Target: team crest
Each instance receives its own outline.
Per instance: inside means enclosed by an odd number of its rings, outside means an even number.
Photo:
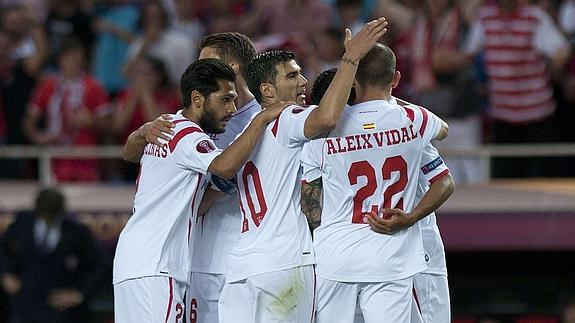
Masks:
[[[292,111],[293,114],[298,114],[304,111],[306,109],[299,107],[298,108],[294,108]]]
[[[212,143],[213,142],[206,140],[202,140],[204,141],[199,142],[196,147],[197,151],[201,153],[208,153],[213,151],[216,149]]]

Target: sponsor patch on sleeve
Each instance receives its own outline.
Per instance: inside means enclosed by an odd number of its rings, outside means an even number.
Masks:
[[[425,174],[427,174],[434,170],[438,167],[444,163],[442,158],[440,157],[438,157],[429,163],[421,167],[421,171]]]
[[[203,153],[208,153],[213,151],[216,149],[212,142],[208,140],[203,140],[197,144],[196,148],[198,152]]]

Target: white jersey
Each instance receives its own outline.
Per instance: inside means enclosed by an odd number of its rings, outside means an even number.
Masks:
[[[227,282],[239,281],[255,275],[293,268],[314,263],[314,257],[311,236],[306,218],[301,211],[300,203],[301,185],[300,157],[303,144],[308,141],[304,134],[304,122],[313,108],[304,108],[297,106],[290,106],[283,111],[276,121],[269,124],[249,159],[236,176],[240,198],[240,206],[243,216],[240,238],[230,253],[226,275]]]
[[[420,228],[418,224],[389,236],[373,232],[363,216],[363,212],[378,211],[380,207],[391,208],[397,207],[409,212],[414,206],[423,149],[441,130],[441,121],[430,112],[418,106],[400,107],[393,98],[389,101],[377,100],[361,103],[345,109],[337,127],[324,138],[313,140],[306,145],[302,158],[305,173],[309,169],[320,169],[323,180],[323,207],[320,227],[314,231],[314,244],[317,260],[316,273],[324,279],[346,282],[381,282],[404,279],[424,270],[425,264]]]
[[[435,213],[431,213],[426,217],[419,221],[422,237],[423,245],[425,252],[425,260],[428,268],[423,273],[447,275],[447,271],[444,246],[442,240],[436,221]],[[416,196],[416,206],[428,190],[431,183],[449,173],[449,169],[444,162],[436,148],[429,143],[424,149],[422,159],[418,181],[419,181]]]
[[[120,235],[114,261],[113,280],[115,285],[128,279],[151,276],[168,276],[187,284],[190,271],[190,262],[191,258],[189,242],[192,225],[207,182],[205,175],[210,164],[221,152],[199,126],[180,114],[172,115],[175,134],[170,142],[162,147],[150,143],[146,146],[140,162],[141,166],[135,196],[133,214]]]
[[[191,271],[196,272],[216,274],[224,274],[226,269],[226,263],[228,254],[239,236],[239,232],[238,228],[240,224],[242,216],[240,212],[237,194],[226,195],[213,203],[208,211],[204,216],[200,216],[196,219],[197,223],[194,230],[193,239],[194,251]],[[233,117],[226,126],[224,133],[210,135],[214,142],[218,148],[225,149],[246,126],[255,114],[262,110],[258,102],[254,99],[236,112]]]

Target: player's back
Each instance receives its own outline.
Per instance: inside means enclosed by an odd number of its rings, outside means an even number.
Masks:
[[[303,130],[305,119],[312,109],[292,106],[286,109],[275,122],[270,123],[251,156],[236,176],[240,201],[240,206],[243,216],[240,237],[230,254],[226,279],[230,282],[241,280],[259,274],[292,268],[302,265],[312,264],[314,260],[310,233],[305,216],[301,213],[300,202],[301,185],[300,158],[302,146],[307,140],[304,135]]]
[[[358,282],[385,281],[405,278],[423,270],[425,265],[420,231],[417,225],[390,235],[384,235],[372,232],[362,213],[377,210],[382,206],[386,208],[399,208],[409,211],[413,206],[418,182],[417,177],[423,148],[439,131],[439,122],[417,107],[404,109],[392,100],[388,101],[381,100],[369,101],[346,108],[338,126],[324,138],[310,142],[302,159],[305,165],[316,163],[322,174],[324,201],[322,211],[321,225],[314,233],[314,244],[316,252],[318,274],[327,279]]]
[[[192,218],[196,213],[206,183],[204,174],[211,161],[219,152],[200,127],[181,115],[171,115],[176,126],[174,138],[166,145],[162,147],[150,143],[145,147],[135,194],[133,214],[120,235],[114,263],[114,284],[128,279],[156,275],[170,276],[181,282],[187,282],[190,263],[189,237],[192,223]]]

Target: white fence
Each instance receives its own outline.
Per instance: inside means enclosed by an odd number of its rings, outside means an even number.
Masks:
[[[53,175],[51,171],[52,160],[57,158],[86,159],[121,159],[122,146],[95,146],[73,147],[64,147],[52,146],[48,147],[28,146],[0,146],[0,159],[37,159],[39,179],[43,185],[49,185],[53,183]],[[464,157],[479,158],[482,163],[482,167],[490,172],[491,168],[491,161],[493,157],[521,157],[525,158],[534,157],[564,157],[575,156],[575,144],[552,144],[546,143],[541,144],[499,145],[485,145],[471,149],[445,149],[441,151],[442,155],[448,157]]]

